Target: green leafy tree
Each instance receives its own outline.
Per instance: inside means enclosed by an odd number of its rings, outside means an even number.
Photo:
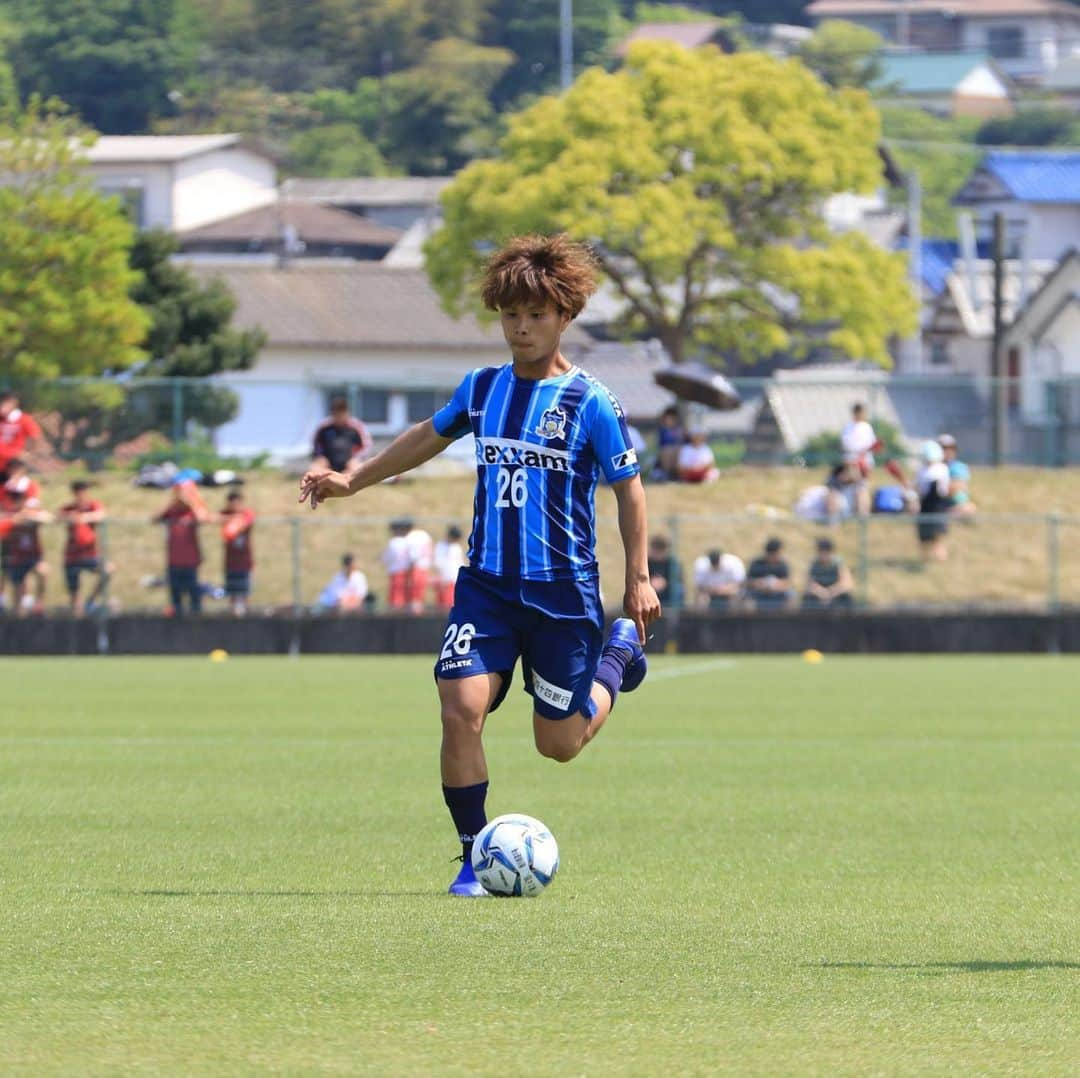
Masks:
[[[917,170],[922,188],[923,220],[923,235],[952,239],[956,233],[956,211],[951,201],[979,161],[981,153],[971,141],[980,121],[969,118],[940,119],[918,108],[891,106],[880,109],[885,140],[903,171]]]
[[[536,0],[526,5],[517,0],[494,0],[485,43],[510,50],[517,58],[492,90],[492,100],[500,110],[510,102],[533,98],[559,88],[559,60],[560,0]],[[621,17],[616,0],[574,0],[573,38],[575,70],[609,60],[609,50],[627,28]]]
[[[463,311],[481,270],[484,250],[515,233],[561,231],[594,244],[603,272],[627,304],[623,329],[658,337],[676,362],[700,350],[714,356],[728,351],[747,360],[781,351],[800,356],[816,336],[841,353],[889,364],[888,339],[914,330],[916,310],[902,258],[881,251],[859,235],[831,236],[821,222],[820,202],[835,191],[867,191],[881,184],[877,115],[865,94],[851,90],[832,91],[803,66],[754,53],[726,56],[715,50],[687,51],[671,44],[643,43],[631,49],[626,65],[614,74],[589,69],[562,97],[545,98],[512,119],[498,158],[471,163],[443,194],[445,224],[426,247],[428,272],[449,311]]]
[[[295,135],[289,143],[286,166],[291,174],[301,176],[344,177],[363,175],[385,175],[388,171],[386,162],[376,147],[357,126],[347,123],[335,123],[306,129]]]
[[[841,20],[831,20],[821,25],[801,48],[799,52],[801,60],[831,86],[867,88],[879,80],[883,69],[878,57],[884,43],[882,38],[872,30]]]
[[[99,195],[80,165],[83,153],[94,137],[56,104],[44,104],[34,97],[23,111],[0,114],[0,325],[0,371],[7,377],[45,379],[122,369],[140,361],[147,318],[129,295],[139,276],[127,261],[135,232],[117,203]]]
[[[497,119],[487,94],[513,59],[506,50],[472,45],[462,41],[449,39],[432,44],[420,65],[384,78],[378,85],[374,98],[378,103],[376,142],[392,165],[414,174],[439,174],[460,169],[468,160],[492,148],[497,134]],[[370,84],[358,90],[372,100]]]
[[[14,71],[9,59],[16,36],[14,28],[6,19],[2,8],[0,8],[0,111],[6,112],[17,109],[18,103],[18,95],[15,78]]]
[[[1074,146],[1080,142],[1080,120],[1074,110],[1048,105],[1041,105],[1024,109],[1011,117],[1001,117],[986,121],[976,133],[975,142],[981,145],[1051,146],[1059,145]]]
[[[172,108],[169,95],[194,67],[194,43],[185,31],[188,25],[178,0],[15,0],[11,8],[21,28],[19,46],[13,58],[22,94],[60,97],[92,127],[107,134],[146,132],[155,117],[167,114]]]

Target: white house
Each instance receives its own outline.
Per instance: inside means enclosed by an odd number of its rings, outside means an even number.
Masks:
[[[86,154],[88,166],[100,191],[122,198],[140,228],[160,228],[180,233],[272,203],[277,198],[276,165],[270,157],[235,134],[146,136],[101,136]]]
[[[329,397],[340,392],[349,396],[355,414],[366,423],[376,438],[387,438],[431,414],[446,401],[466,371],[478,366],[502,364],[509,357],[501,331],[496,323],[483,324],[469,315],[457,321],[443,312],[423,270],[388,267],[381,263],[328,260],[299,260],[283,268],[245,261],[227,264],[192,263],[189,267],[202,281],[220,277],[237,300],[236,327],[262,329],[268,338],[251,371],[230,375],[226,381],[240,396],[240,414],[216,433],[220,450],[245,455],[269,450],[277,460],[301,456],[309,451],[311,434],[326,413]],[[579,357],[591,340],[585,332],[572,326],[563,339],[567,357]]]
[[[1006,331],[1004,345],[1021,378],[1020,408],[1023,415],[1034,420],[1045,415],[1052,409],[1075,424],[1080,417],[1080,276],[1080,254],[1071,250],[1047,277]],[[1061,389],[1059,399],[1048,398],[1048,384],[1063,379],[1073,379],[1075,384]]]
[[[975,50],[987,53],[1009,77],[1038,82],[1057,66],[1060,60],[1080,48],[1080,9],[1064,0],[813,0],[806,12],[817,24],[833,18],[849,21],[879,33],[888,43],[932,51]]]

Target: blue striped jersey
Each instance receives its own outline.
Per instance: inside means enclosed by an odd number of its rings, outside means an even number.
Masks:
[[[530,581],[585,580],[597,577],[594,494],[599,475],[611,484],[640,473],[620,403],[602,384],[578,367],[542,381],[517,378],[510,363],[500,367],[475,369],[462,380],[450,401],[432,417],[436,431],[444,437],[459,438],[471,432],[475,437],[478,476],[469,555],[470,567],[505,578]]]

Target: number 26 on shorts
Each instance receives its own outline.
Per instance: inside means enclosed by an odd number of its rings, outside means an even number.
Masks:
[[[476,632],[475,626],[469,622],[459,625],[452,623],[447,626],[444,638],[444,645],[440,654],[440,659],[448,659],[452,657],[452,652],[458,655],[466,655],[470,649],[472,640]]]

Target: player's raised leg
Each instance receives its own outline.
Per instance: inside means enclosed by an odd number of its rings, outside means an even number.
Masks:
[[[482,743],[482,733],[487,714],[501,694],[503,679],[499,674],[485,673],[457,679],[438,679],[442,727],[442,741],[440,759],[443,794],[462,845],[463,864],[458,876],[450,886],[450,893],[463,896],[482,896],[485,892],[473,874],[471,856],[474,837],[486,825],[487,766]]]
[[[575,758],[600,730],[611,712],[619,691],[630,692],[639,687],[647,672],[647,662],[634,622],[627,618],[619,618],[612,626],[593,675],[587,698],[578,709],[562,718],[552,713],[551,702],[536,694],[545,692],[543,677],[538,684],[534,672],[534,696],[537,700],[537,708],[533,717],[535,745],[541,754],[558,762],[567,762]]]

